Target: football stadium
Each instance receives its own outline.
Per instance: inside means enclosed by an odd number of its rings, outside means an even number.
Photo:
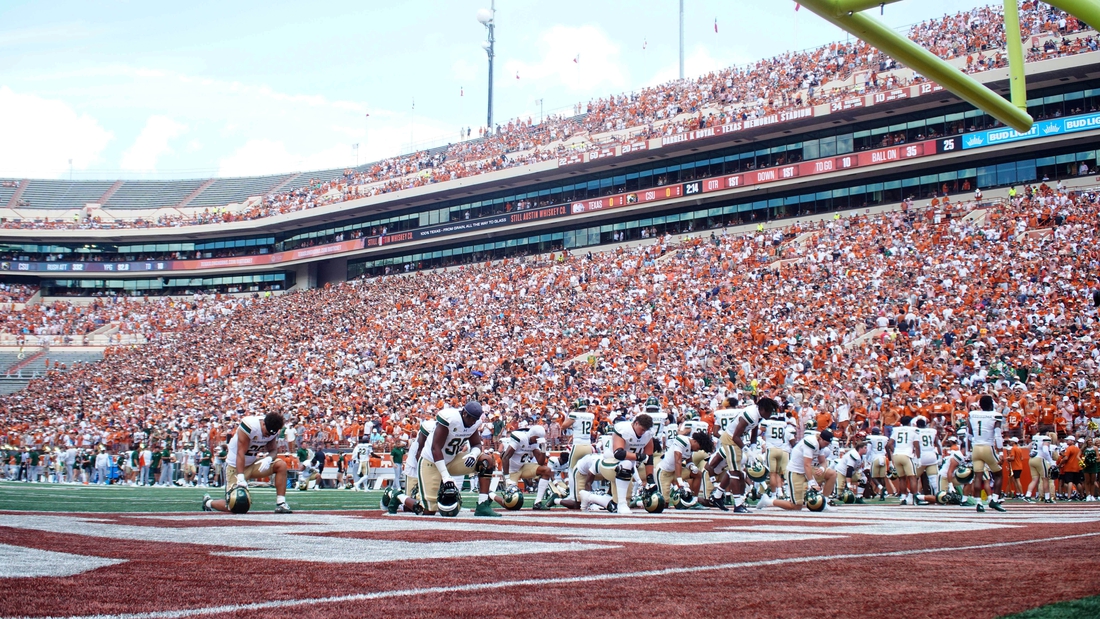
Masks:
[[[529,80],[553,98],[553,79],[578,79],[619,49],[592,44],[536,67],[509,57],[508,28],[536,27],[538,6],[502,0],[460,9],[485,40],[476,76],[451,103],[419,102],[469,113],[461,134],[424,146],[395,115],[343,105],[376,128],[373,156],[290,172],[257,150],[252,166],[139,171],[141,136],[116,170],[35,168],[36,149],[10,136],[54,135],[11,106],[24,86],[15,60],[0,71],[0,124],[8,135],[0,163],[0,617],[798,617],[846,616],[1067,618],[1100,616],[1100,324],[1100,32],[1100,1],[993,3],[846,0],[774,1],[772,27],[829,33],[830,42],[685,75],[685,38],[751,36],[752,20],[726,25],[737,8],[702,0],[660,2],[667,46],[651,34],[626,54],[667,63],[673,73],[645,84],[525,113],[502,85]],[[50,24],[0,33],[0,47],[96,36],[56,16]],[[399,13],[453,10],[421,1],[406,7],[373,7],[372,34]],[[173,140],[193,128],[162,115],[146,124]],[[207,158],[198,140],[155,152]],[[324,97],[272,96],[270,104],[323,105]],[[888,18],[904,4],[921,19],[901,26]],[[104,106],[127,116],[129,102],[102,93]],[[214,42],[218,54],[263,53]],[[23,24],[32,8],[15,6],[9,24]],[[137,47],[145,21],[125,26]],[[613,30],[592,17],[582,32]]]

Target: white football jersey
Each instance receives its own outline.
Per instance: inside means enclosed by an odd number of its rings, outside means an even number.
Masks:
[[[676,471],[675,467],[677,460],[681,461],[686,457],[690,457],[692,453],[690,446],[690,438],[678,435],[670,439],[659,465],[660,470],[670,473]]]
[[[794,429],[784,420],[765,419],[760,422],[761,433],[763,434],[766,447],[770,449],[782,449],[788,451],[791,449],[789,441],[794,437]]]
[[[368,461],[372,452],[372,447],[370,443],[358,443],[352,451],[353,456],[351,461],[355,462],[363,462]]]
[[[746,425],[743,431],[745,436],[751,436],[751,432],[760,424],[761,420],[759,411],[754,403],[746,407],[735,409],[724,409],[715,412],[715,417],[716,423],[720,429],[719,434],[725,433],[732,439],[739,420],[745,419]]]
[[[573,424],[570,429],[572,432],[572,444],[575,446],[580,445],[589,446],[592,444],[591,433],[593,429],[595,414],[582,411],[575,411],[568,414],[568,418],[573,420]]]
[[[601,459],[600,454],[594,453],[585,456],[576,463],[576,469],[579,475],[585,476],[588,475],[596,475],[595,467]]]
[[[464,444],[468,442],[471,436],[478,434],[483,421],[479,419],[470,426],[466,426],[462,419],[462,410],[455,408],[444,408],[437,414],[434,427],[425,442],[425,453],[420,457],[434,462],[431,452],[435,434],[442,428],[446,428],[447,434],[447,439],[442,451],[444,464],[449,464],[463,449]]]
[[[809,458],[812,464],[815,459],[818,452],[818,447],[816,437],[808,436],[796,443],[792,449],[788,466],[788,471],[801,474],[805,474],[805,458]]]
[[[991,447],[995,445],[997,436],[999,432],[994,413],[989,411],[974,411],[969,416],[969,422],[971,430],[972,444],[976,446],[982,445]]]
[[[869,455],[871,456],[872,460],[879,455],[885,455],[889,438],[883,435],[871,435],[867,437],[870,445]]]
[[[936,443],[937,431],[933,428],[916,428],[915,430],[919,439],[921,453],[920,462],[921,466],[926,466],[934,464],[938,462],[939,456],[936,447]]]
[[[504,442],[505,449],[510,448],[514,451],[509,461],[510,468],[517,468],[526,463],[535,461],[534,452],[542,448],[542,442],[537,439],[533,444],[530,440],[530,435],[528,430],[518,430],[511,433],[508,438]]]
[[[240,422],[238,429],[245,432],[248,436],[250,443],[244,457],[246,466],[251,464],[267,453],[269,445],[278,438],[278,433],[268,435],[264,434],[263,416],[245,416]],[[227,462],[229,466],[236,466],[236,462],[238,447],[238,432],[234,432],[228,447],[228,457]]]
[[[854,449],[850,449],[842,456],[838,459],[835,469],[843,475],[846,475],[849,468],[859,472],[863,467],[863,456],[859,454],[858,450]]]
[[[693,434],[698,431],[701,431],[709,434],[710,430],[709,424],[707,422],[700,420],[688,420],[683,423],[682,427],[687,430],[688,434]]]
[[[418,461],[420,437],[424,437],[424,443],[426,448],[431,448],[428,442],[437,422],[433,420],[426,420],[421,422],[419,432],[415,440],[411,441],[406,462],[414,463]]]
[[[892,437],[895,443],[893,454],[906,456],[912,458],[914,454],[913,443],[919,440],[915,432],[916,429],[908,426],[898,426],[893,429]]]
[[[597,451],[600,453],[605,453],[610,454],[612,450],[613,440],[613,435],[609,434],[601,435],[597,442]]]
[[[633,423],[628,421],[623,421],[615,424],[613,429],[615,435],[620,437],[625,441],[627,450],[640,454],[644,452],[646,445],[652,442],[652,429],[645,432],[640,436],[635,433]]]

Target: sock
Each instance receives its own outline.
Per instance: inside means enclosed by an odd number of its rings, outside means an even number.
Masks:
[[[624,507],[628,506],[630,499],[628,492],[630,480],[626,480],[614,479],[616,494],[618,498],[617,503]]]
[[[537,487],[536,500],[535,498],[536,503],[541,502],[545,495],[549,485],[549,480],[540,477]]]
[[[1000,495],[998,494],[992,494],[990,497],[990,501],[993,502],[1000,502]]]
[[[599,505],[604,508],[606,508],[612,499],[611,495],[601,494],[592,494],[590,497],[591,502]]]
[[[404,494],[405,493],[401,493],[397,495],[396,499],[400,505],[403,505],[408,498],[408,495]]]
[[[496,501],[497,497],[497,495],[494,491],[490,491],[487,495],[488,499],[494,501]]]
[[[285,504],[286,502],[285,496],[277,496],[276,499],[276,503],[277,505],[281,504]]]
[[[489,500],[489,496],[488,493],[479,493],[478,496],[478,504],[483,503]]]
[[[1048,500],[1050,499],[1050,495],[1048,491],[1047,493],[1044,494],[1044,499]]]
[[[744,503],[745,499],[744,495],[733,495],[733,503],[735,507],[741,506]]]

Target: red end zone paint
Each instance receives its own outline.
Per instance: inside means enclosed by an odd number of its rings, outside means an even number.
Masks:
[[[853,510],[829,517],[761,513],[745,518],[708,514],[639,516],[632,519],[588,517],[555,511],[543,516],[507,514],[497,521],[308,515],[294,521],[231,519],[159,515],[87,517],[144,533],[160,522],[162,533],[177,540],[155,542],[88,535],[97,525],[94,521],[68,531],[40,531],[11,526],[0,528],[0,544],[124,560],[126,562],[63,578],[0,578],[4,617],[164,611],[213,607],[230,603],[264,602],[438,587],[481,585],[536,578],[586,578],[613,573],[745,563],[745,567],[674,575],[631,576],[592,583],[574,582],[488,589],[478,592],[423,593],[377,600],[311,604],[233,613],[242,616],[364,616],[401,613],[410,616],[577,616],[595,612],[616,615],[645,603],[645,615],[697,613],[713,617],[720,608],[739,609],[737,615],[820,616],[852,611],[919,616],[963,610],[963,616],[988,616],[1097,592],[1090,576],[1100,565],[1092,550],[1100,539],[1100,511],[1023,509],[991,516],[945,508]],[[198,543],[219,529],[239,529],[242,521],[285,536],[288,545],[307,537],[310,544],[393,541],[418,544],[475,542],[476,554],[459,558],[400,560],[372,563],[320,563],[324,557],[303,556],[298,560],[228,557],[217,553],[242,551],[240,547]],[[719,535],[731,527],[799,529],[813,534],[891,522],[899,525],[925,520],[938,526],[956,521],[960,530],[898,535],[843,533],[830,538],[695,544],[696,536]],[[839,559],[829,557],[1026,541],[1071,535],[1097,536],[991,549],[886,557]],[[585,544],[605,536],[598,549],[518,555],[513,550],[534,540],[573,544],[578,530],[586,533]],[[902,574],[928,601],[898,606],[895,595],[865,596],[865,592],[892,591]],[[796,595],[791,608],[754,606],[779,596]],[[759,561],[821,557],[813,562],[766,566]],[[1013,525],[1009,528],[964,531],[974,523]],[[229,599],[225,594],[228,583],[239,583],[240,596]],[[1058,568],[1065,556],[1074,556],[1073,571]],[[649,543],[643,539],[670,533],[667,543]],[[1020,587],[1021,582],[1035,583],[1035,596]],[[624,531],[638,539],[623,542]],[[240,583],[242,572],[250,575],[247,583]]]

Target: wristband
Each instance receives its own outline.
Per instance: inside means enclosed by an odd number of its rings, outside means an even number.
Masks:
[[[434,462],[435,466],[439,472],[441,477],[441,482],[451,481],[451,477],[447,468],[446,464],[443,460],[439,460]]]

